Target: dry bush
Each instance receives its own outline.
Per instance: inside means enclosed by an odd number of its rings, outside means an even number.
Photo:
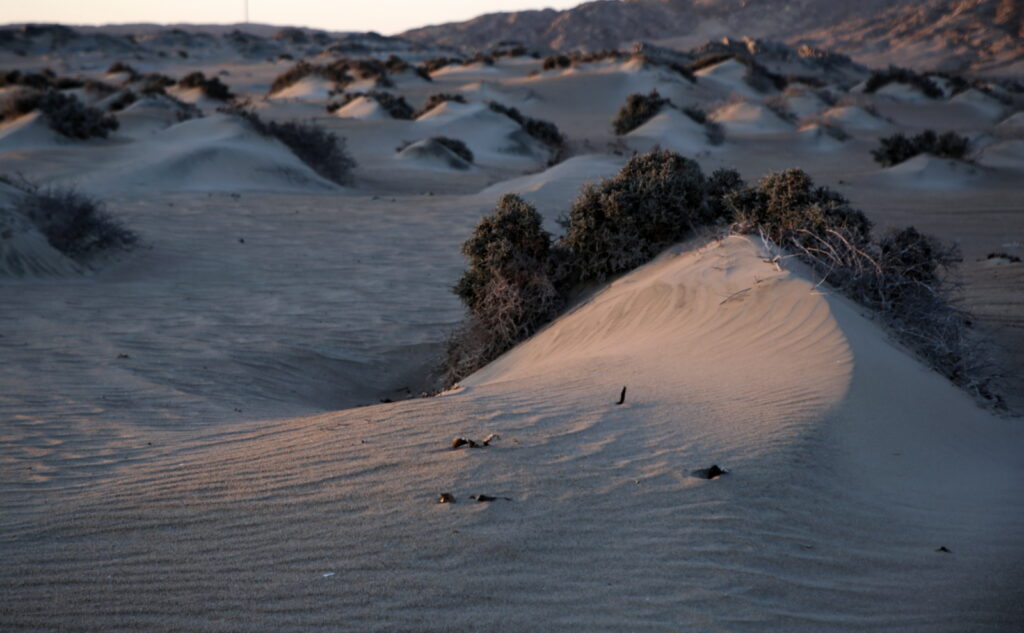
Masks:
[[[483,366],[535,332],[554,317],[562,307],[562,298],[551,278],[551,236],[542,229],[542,217],[532,206],[514,194],[506,194],[499,199],[494,214],[484,217],[461,249],[470,264],[453,290],[469,310],[469,318],[449,341],[447,358],[443,370],[446,385],[450,385]]]
[[[136,102],[138,98],[136,94],[129,90],[125,90],[109,103],[108,110],[112,112],[117,112],[122,110],[132,104]]]
[[[474,163],[474,155],[467,145],[462,140],[441,136],[436,136],[430,138],[469,163]]]
[[[412,118],[417,119],[424,115],[443,103],[450,101],[463,104],[468,103],[463,95],[456,93],[434,93],[429,96],[421,109],[412,114]]]
[[[287,122],[263,121],[254,111],[239,107],[220,108],[219,111],[239,117],[246,121],[255,131],[264,136],[278,139],[288,147],[295,155],[318,174],[328,180],[343,185],[351,182],[351,172],[357,164],[347,152],[344,139],[310,122]]]
[[[879,139],[879,147],[871,152],[875,161],[886,167],[898,164],[922,153],[928,153],[938,157],[959,160],[963,160],[969,150],[969,140],[951,131],[938,135],[932,130],[926,130],[912,137],[908,138],[902,134],[897,134]]]
[[[522,114],[515,108],[505,106],[495,101],[491,101],[487,104],[492,111],[505,115],[520,125],[527,134],[546,145],[558,155],[564,150],[565,140],[555,124],[544,120],[530,118]]]
[[[727,195],[725,199],[733,209],[740,231],[759,233],[765,239],[795,253],[829,284],[853,300],[874,310],[880,320],[898,339],[931,367],[976,396],[998,403],[998,397],[991,394],[976,345],[969,335],[970,316],[955,304],[949,272],[960,259],[958,250],[910,227],[873,238],[870,223],[862,212],[850,208],[842,197],[824,188],[814,186],[810,178],[801,170],[791,169],[764,177],[756,189],[746,188]]]
[[[413,110],[404,97],[381,91],[371,91],[367,92],[358,92],[346,93],[344,99],[340,102],[327,103],[326,110],[331,113],[335,112],[357,98],[364,97],[374,100],[394,119],[408,120],[413,118]]]
[[[137,236],[110,215],[99,201],[69,188],[41,188],[25,180],[2,177],[2,181],[21,189],[26,194],[15,201],[15,210],[30,220],[40,231],[54,248],[81,263],[87,263],[90,258],[103,251],[116,248],[129,248],[137,242]]]
[[[670,100],[663,98],[655,89],[648,94],[635,93],[628,96],[624,105],[620,108],[612,122],[613,129],[616,135],[624,135],[639,127],[654,117],[666,106],[671,106]]]
[[[92,138],[106,138],[110,132],[118,129],[118,122],[116,118],[97,109],[86,105],[73,96],[51,90],[44,93],[32,92],[19,93],[6,101],[0,113],[0,120],[8,120],[38,109],[51,129],[65,137],[81,140]]]
[[[189,89],[194,88],[199,88],[205,96],[211,99],[222,101],[231,101],[235,96],[226,85],[222,83],[218,77],[207,78],[203,73],[198,71],[189,74],[179,80],[177,84],[181,87]]]
[[[563,222],[566,233],[558,244],[572,253],[573,277],[580,281],[603,280],[647,262],[667,246],[686,238],[696,227],[717,222],[716,208],[707,201],[708,182],[697,163],[670,151],[656,151],[645,154],[633,156],[618,174],[599,183],[585,185]]]
[[[930,78],[908,69],[890,66],[886,71],[874,71],[865,84],[864,93],[871,94],[891,83],[903,83],[913,86],[926,96],[932,99],[937,99],[943,97],[944,93]]]

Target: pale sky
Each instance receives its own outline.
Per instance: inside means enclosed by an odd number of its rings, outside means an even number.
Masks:
[[[393,34],[414,27],[468,19],[484,13],[545,8],[563,9],[579,5],[583,0],[248,0],[250,22],[302,26],[341,31],[375,31],[385,34]],[[0,21],[7,23],[34,22],[52,22],[88,25],[143,22],[162,23],[234,23],[243,21],[246,0],[0,0]]]

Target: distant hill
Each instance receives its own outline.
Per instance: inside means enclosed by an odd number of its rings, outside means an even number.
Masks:
[[[724,36],[769,38],[834,50],[871,65],[899,64],[917,68],[1016,74],[1024,73],[1024,4],[1018,0],[864,0],[852,4],[823,0],[600,0],[562,11],[548,10],[486,14],[465,22],[429,26],[404,32],[401,37],[424,44],[483,50],[512,41],[541,50],[598,49],[622,47],[635,40],[650,40],[687,47]]]

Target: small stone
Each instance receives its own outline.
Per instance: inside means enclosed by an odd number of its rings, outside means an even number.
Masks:
[[[941,546],[935,550],[936,552],[947,553],[951,553],[951,550],[944,546]]]
[[[450,493],[441,493],[438,499],[437,503],[443,504],[456,503],[455,497]]]

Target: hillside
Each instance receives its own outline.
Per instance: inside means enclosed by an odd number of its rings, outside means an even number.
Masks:
[[[401,36],[420,43],[467,48],[488,48],[507,41],[516,41],[532,47],[552,50],[616,48],[635,40],[668,40],[687,47],[721,36],[747,36],[778,39],[794,44],[807,43],[845,54],[871,65],[896,63],[917,68],[1008,73],[1019,71],[1024,55],[1021,6],[1013,0],[932,0],[924,3],[901,0],[886,3],[876,0],[840,6],[821,0],[768,0],[763,2],[690,0],[600,0],[563,11],[546,10],[487,14],[466,22],[429,26],[404,32]]]

